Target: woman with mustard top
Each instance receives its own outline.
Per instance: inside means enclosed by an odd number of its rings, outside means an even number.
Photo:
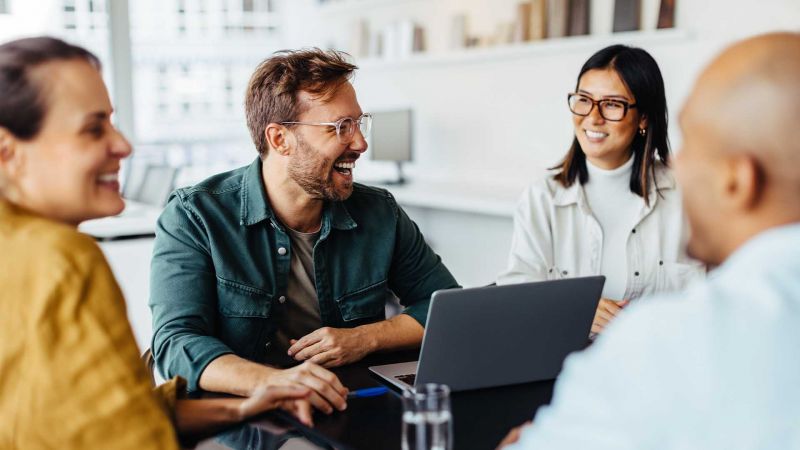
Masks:
[[[582,66],[575,90],[567,96],[574,132],[572,145],[563,160],[544,179],[531,185],[523,194],[514,217],[514,231],[507,270],[498,279],[498,284],[505,284],[604,274],[606,281],[592,327],[592,333],[601,332],[628,302],[652,293],[681,289],[692,280],[704,276],[705,268],[687,256],[684,250],[688,235],[687,223],[681,209],[681,199],[670,169],[670,152],[667,134],[667,108],[664,84],[657,62],[644,50],[621,45],[614,45],[598,51]]]
[[[285,408],[310,424],[309,390],[298,387],[269,388],[247,399],[177,400],[183,386],[177,377],[153,392],[129,325],[121,292],[103,256],[93,240],[75,229],[82,220],[117,214],[124,208],[117,179],[121,160],[132,152],[128,143],[109,121],[113,110],[100,74],[98,59],[86,50],[52,38],[29,38],[0,45],[0,312],[0,448],[159,449],[178,448],[176,433],[188,433],[235,422],[271,408]]]

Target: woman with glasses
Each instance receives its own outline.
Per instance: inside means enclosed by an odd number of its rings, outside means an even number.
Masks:
[[[51,38],[31,38],[0,44],[0,262],[0,448],[151,449],[178,449],[176,433],[189,433],[233,423],[272,408],[283,407],[310,424],[309,389],[291,386],[263,389],[247,399],[233,398],[198,400],[177,399],[186,384],[177,377],[153,391],[127,319],[123,296],[101,251],[91,238],[78,232],[77,225],[84,220],[117,214],[124,208],[118,181],[119,163],[131,153],[130,145],[111,123],[112,109],[96,57],[82,48]]]
[[[684,252],[687,230],[678,192],[670,170],[670,152],[667,134],[667,109],[663,79],[657,63],[645,50],[616,44],[600,50],[584,64],[579,74],[576,89],[567,96],[574,129],[574,139],[564,159],[542,180],[532,185],[525,191],[515,214],[513,238],[507,270],[497,280],[504,284],[604,274],[606,281],[592,327],[592,333],[599,333],[631,301],[649,293],[683,288],[688,282],[704,274],[704,268],[687,257]]]

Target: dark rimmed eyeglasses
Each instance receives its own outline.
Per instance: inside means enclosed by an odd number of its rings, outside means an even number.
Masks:
[[[364,113],[357,118],[347,117],[342,118],[334,122],[303,122],[293,121],[279,122],[284,125],[298,125],[321,126],[325,126],[335,130],[338,139],[340,143],[345,144],[352,142],[357,127],[364,138],[368,137],[370,133],[372,125],[372,115],[368,113]]]
[[[629,109],[636,108],[638,104],[631,104],[625,101],[612,99],[607,99],[595,100],[586,95],[578,93],[570,93],[568,96],[568,103],[570,111],[575,115],[584,116],[588,116],[596,105],[600,114],[605,120],[614,121],[621,121],[625,116]]]

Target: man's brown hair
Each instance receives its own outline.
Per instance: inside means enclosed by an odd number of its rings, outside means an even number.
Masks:
[[[245,98],[245,108],[247,124],[255,146],[262,158],[267,157],[268,145],[264,132],[267,124],[294,121],[309,107],[300,100],[299,93],[304,91],[324,100],[342,84],[348,81],[357,67],[347,61],[347,53],[332,50],[324,51],[318,48],[278,51],[259,65],[250,79]]]

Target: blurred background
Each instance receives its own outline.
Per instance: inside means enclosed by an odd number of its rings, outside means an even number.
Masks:
[[[671,121],[670,138],[676,151],[681,139],[675,119],[700,69],[724,46],[742,37],[773,30],[800,30],[800,0],[281,0],[0,0],[0,42],[31,35],[50,34],[87,47],[99,55],[116,110],[115,121],[133,143],[136,152],[125,167],[124,195],[154,208],[147,217],[151,224],[171,188],[190,185],[212,174],[247,164],[257,156],[244,123],[243,96],[248,78],[257,64],[276,50],[313,46],[347,51],[360,68],[353,80],[363,111],[376,113],[371,148],[355,169],[356,180],[373,185],[404,180],[405,184],[386,184],[420,227],[428,240],[461,283],[468,287],[492,282],[504,266],[510,243],[514,205],[522,190],[562,157],[572,140],[572,126],[565,95],[575,88],[577,72],[589,56],[606,45],[621,43],[642,47],[656,58],[664,75]],[[138,232],[126,237],[118,220],[102,245],[125,291],[140,345],[149,341],[149,313],[146,306],[152,236]]]

